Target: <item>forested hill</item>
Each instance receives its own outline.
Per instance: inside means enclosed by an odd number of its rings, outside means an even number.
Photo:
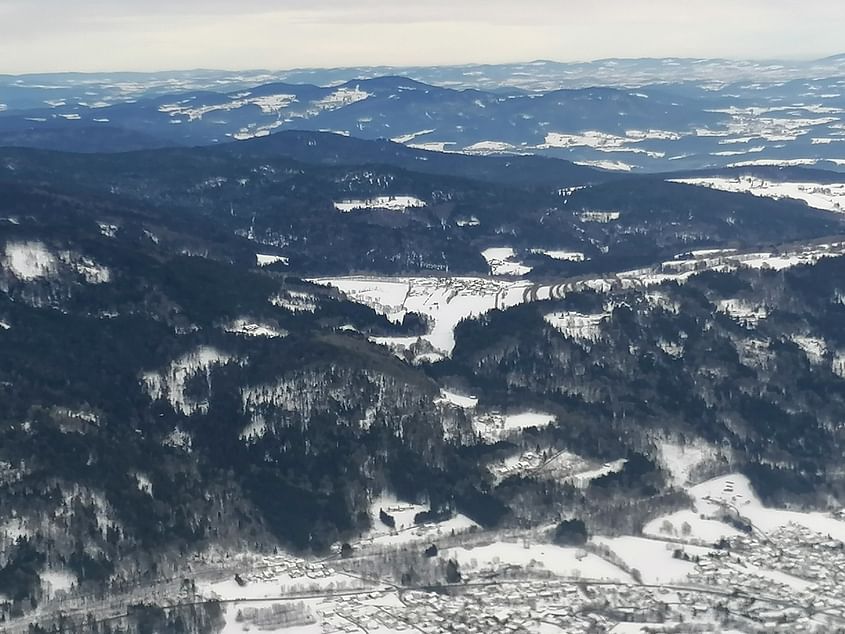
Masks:
[[[740,468],[764,485],[764,496],[814,504],[827,495],[842,496],[840,420],[845,414],[842,261],[834,236],[843,232],[841,216],[799,203],[718,191],[647,177],[614,178],[547,159],[496,159],[431,155],[322,135],[292,135],[232,148],[174,148],[105,155],[0,149],[0,593],[9,598],[2,615],[38,604],[41,574],[55,566],[96,590],[164,574],[168,562],[211,547],[326,552],[333,543],[352,539],[371,526],[370,506],[381,492],[426,506],[419,522],[462,515],[481,526],[530,526],[577,515],[595,532],[633,531],[659,511],[685,507],[686,498],[666,456],[670,447],[703,446],[702,474]],[[497,474],[492,466],[527,451],[546,456],[574,455],[583,472]],[[358,293],[340,293],[338,276],[365,274]],[[453,350],[442,344],[445,319],[455,318]],[[355,147],[374,148],[355,164]],[[404,309],[423,294],[417,310]]]
[[[174,148],[105,155],[73,154],[22,149],[0,149],[0,181],[19,187],[27,183],[62,195],[89,196],[114,205],[142,206],[148,214],[209,238],[240,236],[243,249],[284,256],[288,270],[306,275],[353,272],[410,273],[415,272],[486,273],[489,265],[480,254],[488,248],[509,247],[538,274],[569,275],[633,268],[666,260],[688,250],[721,246],[750,247],[810,239],[842,232],[842,217],[787,200],[776,201],[684,185],[646,176],[620,178],[553,159],[473,157],[408,150],[395,144],[356,140],[329,134],[287,133],[219,148]],[[543,254],[565,250],[582,256],[564,261]],[[14,192],[6,200],[15,206]]]

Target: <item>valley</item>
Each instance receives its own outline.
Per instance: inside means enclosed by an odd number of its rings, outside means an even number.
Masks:
[[[0,424],[0,630],[17,633],[94,632],[101,634],[492,632],[830,632],[845,629],[845,469],[845,226],[841,146],[841,57],[798,64],[663,60],[414,69],[354,69],[0,78]]]
[[[835,580],[843,573],[842,540],[845,534],[843,517],[779,511],[763,507],[743,476],[731,474],[690,487],[697,515],[656,518],[645,531],[650,537],[595,537],[581,546],[560,546],[546,542],[548,530],[479,532],[477,525],[446,523],[419,526],[406,534],[405,524],[382,528],[352,545],[353,554],[306,561],[289,555],[200,554],[187,567],[173,571],[170,580],[112,593],[109,609],[71,588],[58,590],[40,607],[45,615],[60,610],[66,623],[83,617],[88,624],[120,623],[132,616],[131,606],[170,597],[161,607],[165,613],[178,613],[192,606],[214,606],[224,632],[270,631],[299,633],[440,631],[444,626],[472,633],[501,628],[516,632],[588,632],[600,627],[612,632],[641,632],[646,628],[707,627],[715,623],[742,631],[824,632],[845,622],[845,601]],[[747,532],[720,518],[728,507],[753,528]],[[400,581],[393,575],[403,569],[415,569],[419,582]],[[397,517],[415,510],[395,500],[387,510]],[[460,579],[447,581],[446,562],[456,562]],[[421,554],[434,543],[437,555]],[[11,623],[8,632],[28,632]]]

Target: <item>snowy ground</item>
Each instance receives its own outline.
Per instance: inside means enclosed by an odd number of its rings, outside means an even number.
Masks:
[[[592,543],[608,548],[631,568],[639,571],[642,577],[643,582],[653,584],[661,584],[686,581],[688,576],[695,571],[695,565],[691,562],[673,558],[673,552],[679,547],[675,544],[641,537],[627,536],[610,538],[598,536],[591,539]],[[685,550],[691,555],[704,555],[709,552],[709,548],[686,546]]]
[[[780,270],[803,264],[811,264],[827,257],[838,257],[845,254],[845,243],[831,243],[800,247],[787,251],[763,251],[751,253],[740,253],[729,250],[711,249],[690,253],[652,267],[596,276],[565,280],[558,284],[535,284],[528,280],[512,280],[477,277],[366,277],[362,276],[310,279],[314,283],[337,288],[352,300],[367,305],[399,324],[407,313],[417,313],[427,316],[433,325],[432,330],[420,338],[429,342],[439,355],[432,355],[432,360],[451,354],[455,344],[454,329],[461,320],[478,317],[494,309],[503,310],[527,302],[561,298],[568,293],[590,289],[602,292],[618,289],[646,289],[670,281],[684,282],[692,276],[706,270],[726,271],[748,268]],[[577,338],[583,334],[585,340],[594,336],[596,324],[586,322],[601,321],[607,314],[579,317],[575,314],[556,313],[547,317],[552,325]],[[599,212],[584,212],[591,214],[588,221],[607,222],[619,215],[614,212],[600,212],[606,215],[596,216]],[[379,341],[387,345],[408,346],[412,343],[391,338]],[[276,305],[285,306],[290,302],[281,297],[272,300]],[[496,256],[509,255],[513,249],[497,249]]]
[[[835,539],[845,541],[845,522],[826,513],[790,511],[765,507],[760,501],[746,477],[740,474],[730,474],[715,478],[689,488],[688,492],[694,501],[694,509],[681,511],[654,519],[645,526],[644,533],[653,536],[678,538],[691,543],[713,543],[722,537],[730,537],[740,535],[736,529],[720,520],[726,512],[738,514],[751,523],[756,531],[765,534],[793,524]]]
[[[779,199],[785,198],[805,201],[809,206],[833,212],[843,212],[845,203],[845,183],[825,184],[806,182],[779,182],[767,180],[748,175],[744,175],[733,178],[714,178],[680,179],[671,181],[685,184],[708,187],[724,191],[749,193],[758,196]]]
[[[111,270],[99,264],[92,259],[79,253],[65,250],[55,252],[41,241],[10,241],[5,244],[0,260],[0,267],[5,268],[18,279],[25,282],[53,278],[63,271],[73,272],[88,284],[101,284],[111,281]]]
[[[651,151],[637,146],[640,142],[651,139],[669,138],[664,135],[674,135],[675,140],[680,137],[669,132],[653,131],[646,133],[631,131],[623,137],[593,130],[575,134],[551,132],[546,135],[544,144],[537,147],[541,149],[557,148],[561,149],[582,148],[586,147],[603,152],[625,152],[637,154],[644,154],[653,158],[663,158],[666,153]]]
[[[476,415],[473,419],[473,427],[475,432],[488,442],[496,442],[512,433],[533,427],[543,428],[554,422],[556,418],[549,414],[534,412],[527,412],[504,415],[495,412]]]
[[[54,254],[50,251],[44,243],[35,241],[29,242],[7,242],[4,251],[4,257],[0,259],[0,263],[19,279],[25,281],[30,281],[51,276],[57,271],[58,261]]]
[[[702,518],[700,513],[690,510],[682,510],[651,521],[643,528],[643,534],[650,537],[681,539],[685,541],[714,544],[723,538],[737,537],[741,535],[738,530],[723,522],[716,520]]]
[[[553,250],[534,248],[536,249],[531,249],[531,253],[545,255],[553,259],[557,260],[579,262],[584,262],[587,258],[583,252],[563,250]]]
[[[437,350],[449,355],[454,347],[454,329],[462,319],[479,316],[493,309],[501,309],[517,305],[524,301],[525,292],[532,286],[529,282],[511,282],[481,278],[439,278],[435,277],[397,278],[346,277],[309,280],[315,283],[334,287],[342,291],[351,299],[367,305],[396,322],[400,322],[407,313],[420,313],[430,318],[434,324],[432,330],[421,338],[427,341]]]
[[[270,324],[262,323],[258,323],[248,318],[239,318],[228,324],[223,328],[228,332],[242,335],[250,337],[257,337],[278,338],[286,336],[286,332]]]
[[[682,443],[665,440],[659,443],[662,465],[671,475],[674,486],[682,487],[690,483],[691,475],[695,468],[716,457],[717,451],[714,447],[703,441],[698,440]]]
[[[596,342],[600,337],[603,323],[610,317],[610,313],[586,314],[570,311],[568,312],[553,312],[544,316],[545,321],[558,330],[567,337],[583,343]]]
[[[445,389],[441,389],[440,395],[435,402],[440,403],[446,403],[465,409],[474,409],[478,403],[478,397],[464,395]]]
[[[525,265],[516,259],[516,254],[513,248],[507,247],[497,247],[484,250],[481,254],[487,262],[492,275],[499,276],[509,275],[514,276],[521,276],[530,272],[533,268]]]
[[[281,263],[288,266],[289,260],[287,257],[283,256],[262,254],[257,254],[256,257],[258,266],[262,267],[269,266],[276,263]]]
[[[741,299],[732,299],[719,300],[716,305],[717,311],[724,313],[736,320],[743,325],[747,325],[756,326],[760,320],[765,319],[769,313],[768,307],[761,305],[753,305]]]
[[[336,202],[333,204],[337,210],[344,213],[366,210],[385,210],[397,212],[403,212],[408,209],[425,207],[426,203],[418,198],[411,196],[379,196],[374,198],[359,200],[347,200]]]
[[[767,533],[792,523],[841,541],[845,541],[845,523],[827,514],[816,512],[802,512],[768,508],[764,506],[757,496],[746,477],[740,474],[729,474],[702,483],[691,488],[689,492],[694,497],[697,511],[706,515],[714,515],[722,508],[734,509],[751,522],[757,530]]]
[[[394,546],[417,542],[433,542],[439,537],[464,532],[479,525],[460,513],[445,521],[416,524],[414,520],[418,513],[429,511],[430,506],[403,501],[390,494],[383,494],[373,500],[370,507],[371,528],[356,545],[363,548],[374,546]],[[395,525],[392,529],[380,520],[381,509],[394,518]]]
[[[74,587],[77,583],[77,579],[75,575],[65,570],[48,570],[40,573],[41,583],[48,596],[53,596],[58,592],[63,591],[67,591]]]
[[[629,172],[634,170],[635,166],[629,164],[621,161],[601,160],[586,160],[584,161],[574,161],[574,164],[584,166],[612,171]]]
[[[456,559],[463,570],[479,571],[500,569],[504,564],[548,571],[555,575],[567,577],[577,577],[594,580],[612,580],[631,583],[631,577],[625,571],[593,554],[577,548],[566,548],[550,544],[539,544],[500,541],[491,544],[469,548],[462,547],[449,549],[441,555]]]
[[[187,415],[197,412],[205,412],[208,407],[208,402],[204,400],[198,400],[189,395],[188,384],[189,380],[198,375],[205,374],[206,381],[210,381],[210,371],[214,366],[226,364],[233,359],[229,355],[209,346],[201,346],[172,361],[167,367],[159,371],[147,372],[141,378],[142,385],[152,400],[165,399],[175,410]]]

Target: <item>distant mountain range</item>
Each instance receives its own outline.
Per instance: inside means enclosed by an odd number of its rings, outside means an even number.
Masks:
[[[838,171],[845,162],[842,144],[845,139],[845,104],[840,77],[845,71],[845,58],[840,56],[809,63],[782,64],[701,60],[611,60],[581,64],[536,63],[521,65],[411,69],[353,69],[230,73],[211,71],[148,74],[0,76],[0,145],[91,152],[113,152],[171,146],[213,145],[267,135],[282,130],[327,131],[369,139],[388,139],[419,148],[474,154],[540,154],[616,171],[671,171],[754,164],[813,165]]]

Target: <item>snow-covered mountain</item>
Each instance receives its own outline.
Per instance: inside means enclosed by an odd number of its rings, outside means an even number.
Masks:
[[[330,74],[274,73],[219,74],[206,72],[124,77],[72,76],[8,78],[0,84],[0,144],[84,151],[117,151],[174,145],[207,145],[263,136],[282,130],[328,131],[370,139],[391,139],[415,147],[473,154],[541,154],[617,171],[667,171],[754,164],[811,164],[836,170],[845,162],[841,146],[845,105],[836,57],[813,65],[766,65],[700,60],[618,60],[584,65],[610,74],[589,81],[577,79],[579,72],[564,65],[541,63],[526,66],[492,67],[487,72],[451,69],[401,69],[405,75],[376,75],[373,70],[357,69]],[[612,69],[629,79],[622,82]],[[539,78],[559,77],[557,83]],[[323,83],[292,83],[305,80]]]

